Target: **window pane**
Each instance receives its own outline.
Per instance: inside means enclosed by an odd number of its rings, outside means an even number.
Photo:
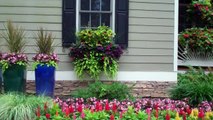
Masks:
[[[90,6],[89,1],[89,0],[81,0],[81,10],[89,10],[89,4]]]
[[[110,14],[101,14],[101,25],[110,26]]]
[[[92,13],[94,14],[91,14],[91,27],[98,27],[100,24],[100,14],[96,13]]]
[[[89,13],[81,13],[81,27],[84,27],[89,25]]]
[[[100,9],[100,0],[91,0],[91,10],[95,10],[99,11]]]
[[[110,11],[110,0],[102,0],[101,6],[101,10],[106,11]]]

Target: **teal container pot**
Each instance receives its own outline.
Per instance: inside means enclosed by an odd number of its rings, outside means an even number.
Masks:
[[[26,89],[26,67],[21,65],[13,64],[15,65],[10,65],[3,73],[3,78],[4,88],[4,92],[20,92],[24,93]]]

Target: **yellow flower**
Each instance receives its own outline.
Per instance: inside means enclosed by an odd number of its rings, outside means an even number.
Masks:
[[[195,116],[197,117],[199,112],[197,108],[193,109],[194,113],[193,111],[194,115]]]
[[[175,120],[181,120],[180,116],[179,118],[179,113],[177,111],[176,115]]]

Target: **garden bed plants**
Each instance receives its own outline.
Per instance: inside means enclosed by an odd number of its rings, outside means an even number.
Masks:
[[[196,108],[191,107],[186,101],[181,101],[177,100],[177,101],[169,99],[151,99],[147,98],[137,99],[134,102],[129,100],[119,101],[115,99],[111,101],[106,100],[99,100],[95,98],[90,98],[86,99],[80,98],[72,98],[65,100],[60,100],[59,98],[55,98],[53,107],[47,106],[45,103],[43,108],[37,108],[36,112],[37,120],[44,120],[48,119],[61,120],[213,120],[213,114],[212,110],[213,106],[213,102],[203,102]]]

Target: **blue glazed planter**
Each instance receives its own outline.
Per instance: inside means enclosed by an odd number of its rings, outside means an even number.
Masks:
[[[51,66],[48,67],[47,65],[37,65],[37,68],[35,70],[35,74],[36,90],[36,94],[39,95],[43,95],[52,97],[54,96],[55,80],[55,67]]]

